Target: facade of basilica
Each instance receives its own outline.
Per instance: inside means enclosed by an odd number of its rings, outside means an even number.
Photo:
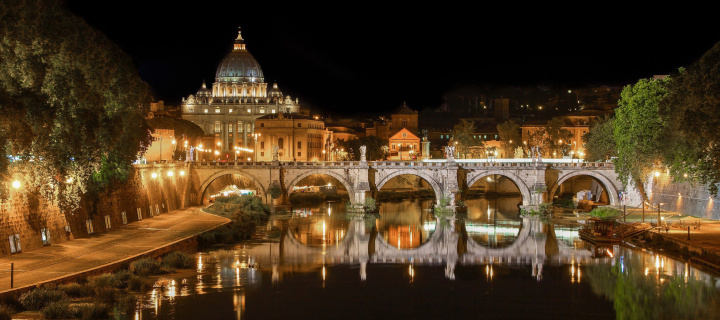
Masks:
[[[195,95],[191,95],[183,99],[181,107],[182,118],[191,121],[201,127],[207,135],[215,135],[215,141],[214,148],[222,153],[222,158],[234,153],[237,148],[255,148],[255,120],[266,115],[285,113],[299,113],[300,107],[297,99],[293,100],[289,95],[284,98],[276,83],[269,90],[260,66],[251,54],[247,51],[244,39],[239,31],[232,51],[222,61],[218,67],[215,81],[209,89],[204,82]]]

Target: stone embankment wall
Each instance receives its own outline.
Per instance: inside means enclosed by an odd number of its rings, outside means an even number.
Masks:
[[[720,220],[720,199],[711,195],[705,186],[686,182],[672,182],[666,173],[661,173],[659,177],[652,176],[645,186],[650,204],[654,206],[658,203],[664,203],[661,207],[661,209],[698,217],[711,219]]]
[[[0,202],[0,255],[11,254],[10,236],[18,235],[22,252],[44,246],[43,239],[43,230],[49,235],[50,243],[57,243],[101,233],[124,224],[152,217],[169,211],[186,207],[190,202],[188,190],[193,190],[187,166],[182,163],[172,164],[152,164],[136,165],[135,176],[113,192],[101,194],[95,206],[87,199],[82,199],[80,208],[70,213],[62,213],[55,204],[27,193],[21,188],[17,190],[12,189],[10,196],[7,200]],[[109,228],[105,223],[109,220]],[[93,227],[90,232],[89,224]],[[167,175],[172,171],[172,176]],[[151,177],[154,172],[156,177]]]

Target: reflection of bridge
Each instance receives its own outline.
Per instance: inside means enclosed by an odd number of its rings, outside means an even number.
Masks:
[[[383,161],[373,162],[347,161],[343,162],[293,162],[289,163],[273,162],[193,162],[189,168],[194,187],[192,199],[201,203],[206,188],[218,177],[235,174],[243,176],[253,181],[262,197],[268,201],[267,191],[273,184],[283,189],[285,201],[290,190],[303,179],[311,175],[318,174],[328,175],[338,180],[347,190],[352,202],[363,203],[367,191],[375,192],[393,178],[402,175],[415,175],[425,180],[433,189],[438,200],[444,195],[450,195],[490,175],[500,175],[508,178],[518,187],[523,199],[523,205],[536,205],[552,196],[562,183],[576,176],[590,176],[605,187],[611,205],[619,205],[618,191],[623,189],[611,163],[586,163],[504,162],[500,163],[488,162],[473,163],[461,162],[400,162]]]
[[[459,252],[460,233],[456,231],[455,220],[438,221],[435,231],[427,242],[416,248],[408,249],[399,249],[389,244],[381,237],[376,237],[372,243],[370,235],[366,231],[364,219],[353,219],[342,241],[334,245],[318,247],[308,246],[298,241],[289,229],[281,237],[280,250],[281,259],[294,262],[319,262],[314,260],[321,256],[322,262],[360,263],[361,278],[366,279],[366,263],[445,264],[447,277],[453,279],[455,266],[459,262],[466,265],[503,263],[532,264],[534,276],[542,276],[543,265],[547,262],[581,262],[586,263],[592,260],[590,251],[576,249],[558,241],[553,228],[548,224],[532,218],[524,218],[517,238],[511,245],[501,248],[490,248],[482,246],[468,238],[464,244],[465,250]]]

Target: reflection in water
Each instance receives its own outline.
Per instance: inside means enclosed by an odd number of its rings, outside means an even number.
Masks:
[[[293,213],[292,217],[288,222],[289,227],[295,238],[303,244],[310,246],[326,246],[336,244],[342,240],[348,228],[348,221],[345,216],[345,202],[322,203],[322,206],[313,208],[303,207],[293,208]]]
[[[286,232],[276,242],[241,243],[227,249],[215,249],[197,254],[197,269],[159,279],[161,285],[145,295],[135,319],[210,319],[365,318],[383,318],[382,312],[411,312],[405,316],[415,318],[468,318],[481,313],[512,318],[525,317],[527,310],[543,310],[547,318],[579,318],[591,315],[601,318],[636,319],[667,318],[717,318],[720,281],[681,262],[659,255],[622,248],[586,246],[577,236],[577,229],[555,226],[532,219],[520,219],[500,209],[496,216],[519,224],[504,225],[471,213],[467,220],[457,220],[458,230],[466,229],[469,237],[458,239],[451,224],[438,224],[437,230],[425,227],[425,223],[434,222],[421,210],[403,217],[384,204],[386,211],[373,223],[378,229],[378,238],[370,238],[367,221],[340,218],[343,207],[332,207],[332,215],[327,215],[327,207],[313,209],[307,217],[294,217],[286,220]],[[408,239],[398,234],[401,250],[388,250],[384,259],[375,259],[379,253],[370,249],[372,239],[375,245],[400,227],[406,227]],[[497,248],[481,246],[469,234],[496,231],[502,228],[517,230],[492,237],[499,240],[514,237],[514,241]],[[403,245],[415,243],[416,231],[426,244],[407,251]],[[507,301],[523,301],[523,308],[507,309]],[[332,244],[332,248],[317,248],[314,238]],[[408,208],[423,208],[419,201],[405,201]],[[473,229],[473,224],[493,224],[493,229]],[[487,208],[503,207],[477,204],[487,218]],[[467,252],[457,253],[460,243],[467,243]],[[298,242],[304,232],[308,234],[307,245]],[[417,304],[430,295],[435,303]],[[335,232],[344,232],[344,238],[331,239]],[[482,304],[476,303],[478,293],[485,293]],[[456,261],[458,283],[453,284]],[[408,299],[386,299],[403,295]]]
[[[718,297],[718,289],[720,282],[717,278],[693,268],[686,263],[671,259],[660,255],[616,247],[611,264],[598,264],[585,268],[594,293],[613,301],[618,319],[660,319],[664,318],[701,319],[713,319],[719,317],[720,304]]]
[[[380,207],[380,218],[376,219],[376,228],[379,234],[386,242],[395,247],[401,249],[415,248],[426,242],[434,230],[435,221],[431,213],[431,208],[433,200],[427,199],[422,200],[409,200],[398,202],[383,202]]]
[[[520,231],[522,220],[519,216],[519,212],[517,204],[522,202],[521,197],[502,197],[487,199],[484,198],[467,200],[468,214],[465,224],[466,231],[468,236],[480,245],[493,248],[499,248],[508,246],[515,241]]]

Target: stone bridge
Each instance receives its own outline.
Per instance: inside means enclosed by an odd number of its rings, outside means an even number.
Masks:
[[[274,185],[280,187],[283,192],[282,201],[286,203],[290,190],[303,179],[314,174],[320,174],[332,177],[345,187],[353,203],[363,203],[367,192],[377,192],[390,180],[401,175],[415,175],[426,181],[433,188],[437,201],[444,196],[450,196],[468,188],[481,179],[493,175],[504,176],[513,182],[521,193],[523,206],[532,206],[550,200],[562,183],[576,176],[589,176],[605,188],[610,205],[620,205],[619,193],[623,185],[618,179],[612,163],[574,162],[452,162],[345,161],[335,162],[276,162],[191,162],[189,168],[192,184],[190,192],[191,198],[196,204],[202,203],[207,188],[217,178],[228,175],[238,175],[248,178],[256,185],[259,194],[267,204],[271,202],[267,189]]]

